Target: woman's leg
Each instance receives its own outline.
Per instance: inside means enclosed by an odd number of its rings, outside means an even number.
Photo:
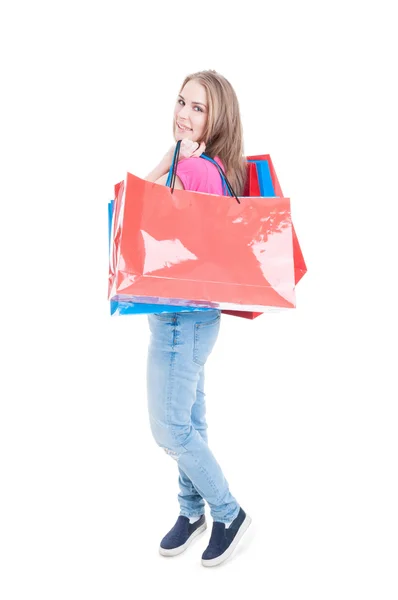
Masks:
[[[151,430],[158,445],[177,461],[182,471],[189,479],[197,491],[209,504],[212,518],[217,521],[229,523],[239,514],[239,505],[229,491],[229,487],[220,467],[202,435],[192,424],[192,410],[197,398],[197,390],[201,371],[212,350],[218,335],[220,324],[220,310],[213,311],[148,315],[151,337],[148,354],[148,370],[147,374],[148,394],[148,402]],[[189,517],[198,515],[196,506],[195,512],[181,510],[182,515]]]
[[[180,511],[182,515],[200,516],[205,513],[205,502],[187,475],[182,470],[179,465],[179,480],[178,480],[180,491],[178,495],[178,499],[180,506]],[[207,432],[206,411],[205,403],[204,380],[204,365],[199,372],[199,379],[196,391],[196,398],[191,411],[191,419],[192,425],[199,433],[206,444],[208,440]]]

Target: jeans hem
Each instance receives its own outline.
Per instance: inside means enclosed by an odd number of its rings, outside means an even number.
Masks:
[[[213,517],[213,521],[222,523],[227,524],[228,524],[235,520],[239,514],[240,510],[240,506],[239,505],[236,515],[231,519],[226,519],[225,517],[223,518]]]
[[[180,516],[184,516],[188,518],[196,518],[196,517],[200,518],[201,516],[205,514],[206,513],[196,514],[187,514],[184,512],[180,512]]]

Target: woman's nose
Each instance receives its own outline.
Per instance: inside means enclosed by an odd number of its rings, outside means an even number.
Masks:
[[[187,119],[189,115],[189,109],[187,105],[184,106],[180,108],[182,109],[179,112],[179,116],[182,118]]]

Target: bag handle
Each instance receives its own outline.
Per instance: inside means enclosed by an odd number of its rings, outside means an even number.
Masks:
[[[238,203],[241,203],[239,199],[233,189],[225,173],[221,167],[215,160],[204,154],[203,153],[200,157],[206,160],[207,160],[216,166],[227,188],[231,196],[234,196]]]
[[[180,153],[181,140],[179,140],[176,145],[172,164],[168,176],[166,183],[166,186],[171,187],[171,192],[173,193],[175,185],[175,181],[178,162],[179,153]],[[235,197],[235,198],[239,204],[241,203],[227,178],[226,174],[218,163],[208,156],[203,154],[199,157],[207,160],[216,166],[222,179],[226,186],[230,195]]]
[[[176,173],[177,168],[180,149],[181,144],[181,140],[179,140],[176,145],[176,147],[174,153],[171,167],[169,171],[168,177],[165,185],[172,188],[172,194],[174,190]]]

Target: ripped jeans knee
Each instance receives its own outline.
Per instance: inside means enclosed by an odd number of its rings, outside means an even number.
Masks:
[[[160,445],[160,446],[165,452],[167,454],[172,458],[177,461],[178,461],[179,457],[179,453],[176,451],[166,447]]]
[[[159,426],[159,424],[152,424],[152,434],[158,446],[163,449],[165,453],[178,462],[179,457],[186,451],[183,445],[184,440],[188,438],[190,428],[184,428],[181,430],[176,431],[172,428],[163,426]]]

